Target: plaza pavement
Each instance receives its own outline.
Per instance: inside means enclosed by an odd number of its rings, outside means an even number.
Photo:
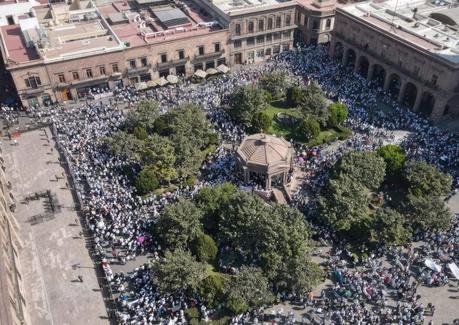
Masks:
[[[12,185],[17,208],[15,214],[21,227],[20,236],[25,246],[19,253],[26,302],[32,325],[109,324],[107,312],[99,286],[93,263],[80,233],[82,229],[75,210],[73,197],[67,186],[67,181],[63,169],[58,160],[58,154],[49,128],[24,133],[17,139],[18,145],[14,145],[6,139],[1,142],[8,175]],[[45,214],[49,206],[45,199],[24,202],[24,198],[32,193],[49,190],[55,195],[61,208],[60,212],[55,213],[54,218],[45,219],[37,218],[37,223],[32,226],[31,217]],[[82,283],[76,279],[80,274],[84,278]],[[71,267],[76,264],[80,267]]]

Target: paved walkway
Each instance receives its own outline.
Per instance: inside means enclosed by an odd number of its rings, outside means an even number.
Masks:
[[[79,236],[82,230],[75,211],[73,197],[66,185],[64,170],[58,162],[58,154],[51,137],[51,133],[48,128],[45,133],[42,129],[22,134],[17,140],[19,145],[12,145],[10,141],[3,139],[2,146],[8,174],[12,185],[17,207],[15,214],[21,227],[20,235],[25,245],[19,256],[22,267],[22,276],[28,311],[33,325],[108,324],[107,313],[92,261],[85,245],[85,241]],[[51,207],[47,198],[25,202],[24,198],[33,193],[50,190],[56,201],[57,210],[53,217]],[[78,275],[83,276],[83,283],[77,280]],[[77,264],[81,267],[71,267]]]

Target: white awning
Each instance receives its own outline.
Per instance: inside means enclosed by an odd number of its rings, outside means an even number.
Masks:
[[[207,75],[208,74],[204,71],[200,69],[199,69],[195,71],[194,74],[196,76],[200,78],[205,78]]]
[[[163,77],[160,78],[154,81],[158,84],[158,85],[162,87],[163,86],[167,85],[168,83],[168,81]]]
[[[174,84],[178,83],[179,80],[177,76],[173,75],[168,75],[167,77],[167,81],[172,84]]]
[[[222,64],[218,66],[217,69],[218,70],[223,73],[225,74],[230,71],[230,68],[223,64]]]
[[[217,69],[211,68],[210,68],[206,70],[207,75],[214,75],[220,73]]]

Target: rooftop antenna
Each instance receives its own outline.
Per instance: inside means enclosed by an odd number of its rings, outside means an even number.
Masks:
[[[395,9],[394,7],[394,12],[391,23],[391,28],[389,29],[395,33],[396,31],[396,29],[394,23],[395,17],[397,13],[398,6],[399,0],[396,0]]]

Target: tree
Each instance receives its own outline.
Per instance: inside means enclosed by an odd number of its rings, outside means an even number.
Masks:
[[[335,178],[338,174],[343,174],[357,182],[359,182],[369,189],[374,190],[378,189],[384,179],[386,165],[383,159],[374,152],[357,152],[356,151],[345,154],[334,168],[332,174]]]
[[[138,139],[143,141],[147,139],[148,138],[148,134],[144,127],[140,126],[136,126],[133,131],[134,136]]]
[[[163,294],[174,294],[182,290],[187,290],[195,293],[201,282],[206,276],[206,270],[205,265],[196,261],[189,251],[181,249],[177,249],[173,252],[169,251],[165,251],[165,256],[163,261],[154,261],[152,265],[153,277],[153,283],[157,286],[159,291]]]
[[[174,167],[176,161],[175,150],[172,141],[165,137],[162,137],[156,134],[152,134],[145,142],[145,149],[142,156],[142,164],[150,166],[151,170],[155,172],[156,178],[162,183],[168,183],[177,178],[177,172]]]
[[[213,262],[218,252],[218,248],[214,240],[208,235],[202,233],[197,235],[195,239],[193,240],[192,245],[192,250],[194,254],[200,262],[204,262],[211,263]]]
[[[336,178],[330,178],[319,199],[320,217],[336,231],[354,233],[359,231],[364,223],[368,221],[370,212],[369,207],[369,199],[365,192],[365,188],[362,184],[346,175],[342,174]],[[365,240],[366,232],[365,231],[359,238]]]
[[[257,112],[253,117],[253,119],[251,123],[254,129],[258,132],[264,132],[268,131],[272,124],[272,120],[271,117],[264,112]]]
[[[320,133],[320,125],[318,121],[312,117],[308,116],[301,121],[299,125],[298,124],[297,133],[298,137],[303,138],[308,140],[311,139],[316,138]]]
[[[193,240],[201,233],[202,225],[201,223],[203,215],[201,210],[191,201],[183,199],[174,204],[167,205],[159,217],[154,229],[158,237],[166,247],[172,249],[181,247],[184,248],[188,247]]]
[[[452,213],[440,198],[435,196],[418,196],[408,193],[404,207],[405,214],[408,222],[411,226],[413,230],[418,231],[446,230],[450,226],[452,218]]]
[[[225,183],[212,187],[206,186],[201,189],[195,198],[196,203],[204,213],[204,227],[207,233],[216,236],[218,231],[218,225],[220,220],[220,216],[223,212],[223,210],[231,199],[238,191],[235,185],[226,181]]]
[[[286,98],[287,104],[291,107],[296,107],[300,104],[302,96],[303,96],[303,88],[302,88],[299,86],[293,85],[295,86],[292,86],[287,89]]]
[[[318,85],[314,82],[302,92],[303,93],[300,104],[300,108],[304,116],[310,115],[317,119],[321,126],[325,127],[328,121],[329,112],[326,108],[326,99],[325,95]]]
[[[157,102],[150,100],[145,100],[139,102],[133,110],[129,111],[126,117],[125,126],[128,130],[133,131],[135,127],[141,127],[145,129],[148,133],[152,133],[154,123],[156,119],[159,115],[159,106]]]
[[[348,109],[346,105],[338,102],[339,103],[334,103],[328,106],[329,113],[329,117],[328,122],[329,127],[336,128],[342,125],[346,119],[348,115]]]
[[[409,192],[410,192],[417,196],[431,196],[438,197],[447,195],[450,192],[452,184],[452,180],[450,176],[440,172],[435,167],[424,162],[416,161],[410,161],[405,164],[404,177],[408,187]]]
[[[198,289],[198,292],[201,298],[205,299],[211,307],[216,307],[218,304],[223,302],[224,294],[224,289],[226,280],[224,276],[219,273],[211,272],[201,283]]]
[[[258,307],[273,302],[274,298],[269,289],[268,281],[264,276],[260,269],[256,268],[243,266],[238,273],[230,277],[225,286],[226,305],[230,312],[234,314],[239,314],[244,312],[251,308]]]
[[[151,192],[159,187],[159,181],[156,174],[156,170],[151,166],[147,166],[142,169],[137,178],[135,183],[135,187],[139,195],[144,195]]]
[[[286,73],[282,72],[272,72],[263,74],[261,78],[259,83],[262,89],[268,91],[271,95],[273,99],[278,99],[284,96],[288,81]]]
[[[411,235],[409,231],[405,226],[405,220],[404,216],[397,211],[388,207],[384,207],[377,209],[373,217],[373,223],[371,229],[371,234],[372,240],[379,244],[388,246],[395,245],[401,245],[405,243],[409,240]]]
[[[386,163],[386,171],[387,179],[391,182],[395,182],[401,180],[401,172],[402,168],[405,163],[406,159],[406,155],[404,150],[400,146],[391,144],[380,147],[377,151],[377,154],[383,158]]]
[[[132,134],[122,131],[117,131],[109,137],[105,138],[104,141],[107,146],[110,152],[115,155],[131,161],[140,161],[144,150],[144,142]]]
[[[230,96],[229,103],[229,108],[228,112],[233,118],[247,128],[251,127],[253,118],[257,113],[262,112],[266,108],[267,104],[265,97],[262,90],[254,85],[248,85],[237,88],[235,92]]]

